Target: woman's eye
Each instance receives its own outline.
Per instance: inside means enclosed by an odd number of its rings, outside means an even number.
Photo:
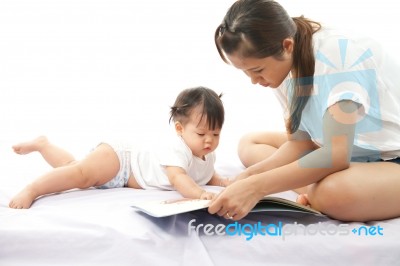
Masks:
[[[255,73],[260,73],[264,70],[262,69],[258,69],[260,70],[254,70]]]

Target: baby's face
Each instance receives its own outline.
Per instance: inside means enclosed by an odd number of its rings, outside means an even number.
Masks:
[[[218,147],[221,129],[217,129],[213,130],[209,129],[208,122],[206,117],[201,118],[201,113],[194,112],[191,114],[190,121],[183,126],[183,130],[181,136],[194,155],[204,160],[204,156],[209,153],[214,151]]]

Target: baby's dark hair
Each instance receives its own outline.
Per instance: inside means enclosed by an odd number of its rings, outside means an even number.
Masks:
[[[189,121],[192,112],[195,107],[201,107],[200,112],[202,112],[200,122],[203,118],[205,116],[207,120],[209,129],[213,130],[222,128],[224,121],[224,109],[223,104],[221,100],[222,94],[218,95],[215,91],[205,87],[195,87],[183,90],[177,97],[174,104],[171,108],[170,113],[170,117],[169,122],[173,121],[176,122],[178,121],[184,125]]]

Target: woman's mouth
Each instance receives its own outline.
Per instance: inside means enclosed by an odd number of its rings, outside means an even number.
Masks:
[[[261,83],[259,85],[263,86],[264,87],[269,87],[271,85],[269,83],[265,84]]]

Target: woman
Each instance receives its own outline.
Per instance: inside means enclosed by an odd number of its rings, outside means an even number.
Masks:
[[[336,219],[348,221],[363,221],[387,219],[400,216],[400,136],[399,104],[400,100],[400,67],[385,54],[376,42],[370,39],[347,36],[323,27],[318,23],[302,17],[291,18],[282,6],[271,0],[239,0],[232,5],[215,34],[215,43],[222,59],[245,73],[253,83],[272,88],[283,107],[287,133],[262,132],[249,134],[243,137],[239,144],[239,157],[247,169],[237,177],[235,182],[218,195],[209,207],[209,212],[235,220],[243,218],[263,196],[292,189],[300,193],[298,202],[309,205]]]

